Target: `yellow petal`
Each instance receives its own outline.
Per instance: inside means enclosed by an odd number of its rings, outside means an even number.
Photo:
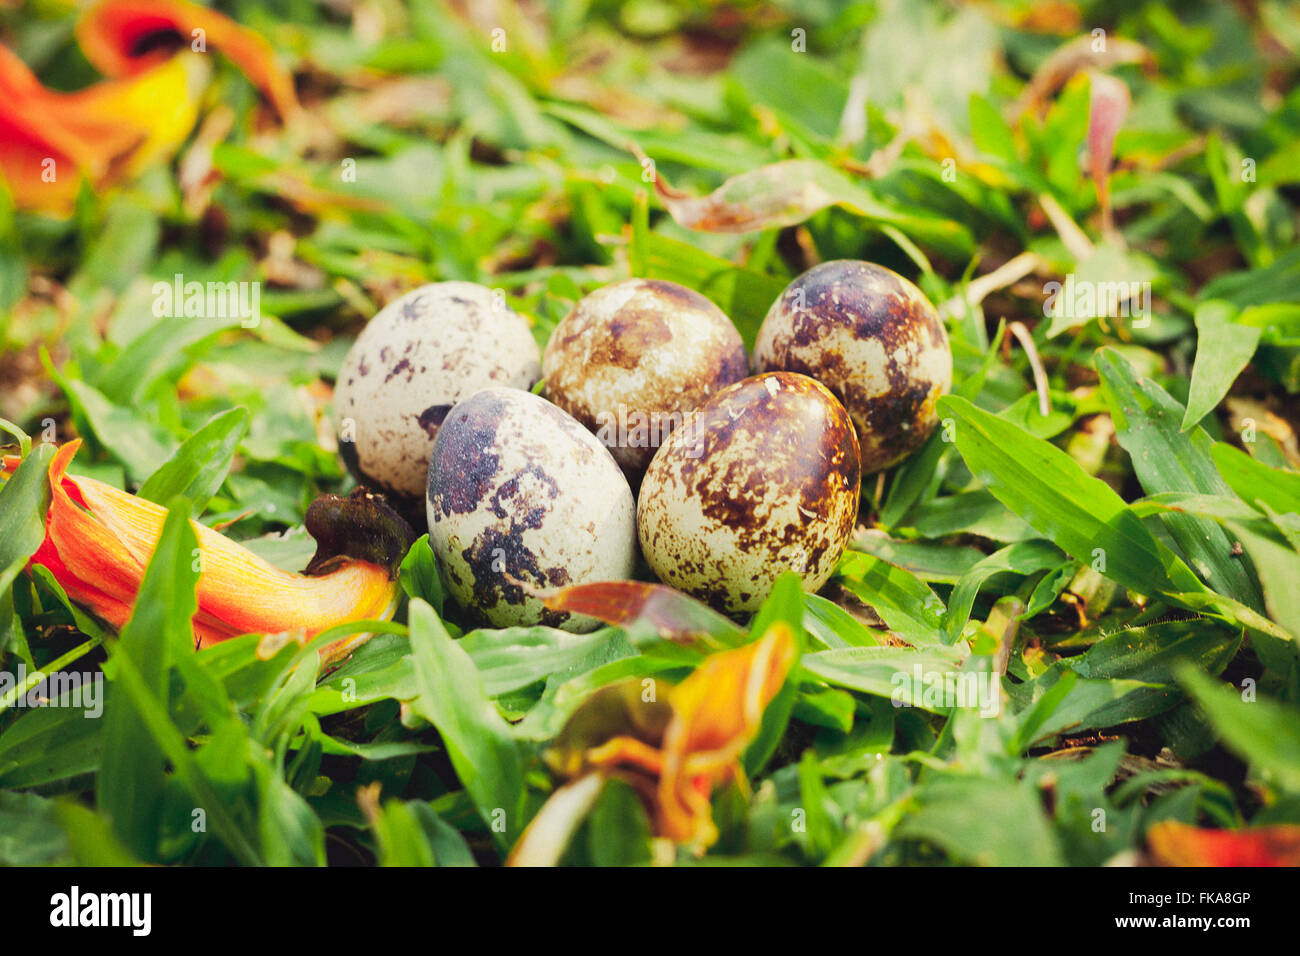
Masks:
[[[760,728],[763,711],[783,685],[797,654],[796,640],[787,625],[778,621],[757,641],[712,655],[670,693],[673,716],[663,738],[663,766],[658,789],[657,823],[661,834],[674,840],[706,846],[717,840],[717,832],[712,820],[709,797],[713,787],[740,775],[739,756]]]

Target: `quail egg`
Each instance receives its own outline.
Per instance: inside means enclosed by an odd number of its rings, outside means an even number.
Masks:
[[[758,609],[781,574],[792,569],[800,575],[805,590],[817,590],[829,577],[854,529],[859,496],[859,447],[849,415],[826,387],[808,377],[786,371],[757,375],[723,389],[695,411],[665,441],[648,467],[640,489],[637,513],[639,540],[648,565],[663,582],[705,600],[722,611],[737,613]]]
[[[489,289],[471,282],[449,281],[422,286],[385,306],[367,325],[346,356],[337,379],[335,401],[341,455],[357,481],[399,498],[418,502],[425,488],[429,458],[438,428],[454,404],[482,388],[495,385],[527,390],[540,378],[540,351],[525,320]]]
[[[769,309],[756,340],[753,364],[756,371],[786,370],[806,374],[825,384],[845,405],[858,431],[864,474],[871,474],[897,463],[924,443],[937,423],[936,401],[951,387],[952,358],[946,330],[933,305],[914,284],[887,268],[864,261],[838,260],[818,265],[795,279]]]
[[[631,577],[636,559],[635,506],[628,482],[605,446],[567,413],[530,392],[497,387],[481,390],[457,404],[443,421],[435,439],[429,467],[426,506],[430,542],[445,573],[449,591],[470,616],[497,627],[542,624],[579,632],[597,627],[596,620],[544,608],[536,591],[574,584]]]
[[[635,278],[610,284],[584,297],[556,328],[544,352],[543,367],[548,398],[598,435],[633,482],[638,480],[661,443],[682,418],[718,390],[748,375],[748,362],[742,338],[726,315],[707,298],[674,282]]]

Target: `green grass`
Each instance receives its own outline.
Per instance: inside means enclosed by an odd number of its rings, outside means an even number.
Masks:
[[[714,792],[715,858],[758,863],[1099,864],[1145,846],[1145,831],[1161,820],[1225,827],[1300,822],[1300,603],[1300,453],[1295,436],[1300,385],[1300,19],[1293,4],[1260,2],[1254,23],[1235,4],[1075,4],[1053,25],[1028,21],[1029,3],[952,9],[941,3],[615,4],[553,0],[533,20],[477,25],[438,4],[388,5],[373,36],[313,4],[234,2],[221,8],[266,35],[297,73],[308,116],[291,137],[262,121],[253,87],[225,63],[203,102],[232,112],[232,131],[210,152],[215,181],[208,201],[181,192],[175,159],[111,190],[84,190],[71,219],[0,210],[0,414],[32,435],[33,453],[0,493],[0,672],[55,666],[108,677],[102,719],[72,707],[25,707],[0,687],[0,863],[499,864],[559,783],[542,757],[575,710],[617,680],[684,679],[710,647],[748,639],[722,621],[698,647],[672,644],[638,623],[576,638],[543,628],[466,632],[422,540],[402,565],[407,601],[392,622],[330,674],[317,673],[314,647],[261,652],[255,635],[193,653],[186,621],[194,605],[187,513],[293,571],[314,551],[301,523],[315,496],[351,487],[333,447],[328,388],[353,337],[380,305],[421,282],[461,278],[504,289],[542,342],[582,294],[628,274],[676,280],[713,298],[751,343],[769,304],[790,279],[818,260],[873,259],[914,279],[947,316],[956,375],[940,428],[920,453],[863,488],[862,535],[819,597],[782,587],[757,617],[796,628],[801,656],[742,761],[749,781]],[[117,635],[75,607],[48,574],[22,570],[41,538],[48,444],[84,439],[73,469],[172,507],[134,619]],[[1049,54],[1093,30],[1143,45],[1143,62],[1099,63],[1132,93],[1110,183],[1116,229],[1107,233],[1085,157],[1090,81],[1080,73],[1028,112],[1014,106]],[[691,853],[652,842],[643,806],[617,782],[598,794],[563,855],[565,863],[689,862]],[[42,3],[0,11],[0,32],[49,85],[73,89],[94,79],[70,38],[71,15]],[[185,279],[262,282],[262,322],[155,317],[153,285]],[[1150,282],[1150,321],[1043,312],[1049,281]],[[1005,703],[995,717],[926,696],[925,675],[1004,672]],[[743,232],[699,231],[698,207],[657,195],[652,178],[696,197],[718,188],[765,212]],[[1022,323],[1046,374],[1042,397],[1015,322]],[[1009,280],[991,289],[979,279],[1028,252]],[[777,176],[754,171],[784,160],[801,164]]]

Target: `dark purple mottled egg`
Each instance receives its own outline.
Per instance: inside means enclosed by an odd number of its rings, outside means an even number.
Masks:
[[[816,591],[829,578],[856,525],[860,478],[859,447],[849,414],[825,386],[804,375],[777,371],[749,378],[718,391],[665,440],[646,471],[640,490],[637,511],[638,534],[645,559],[660,580],[733,614],[758,609],[782,573],[796,571],[805,590]]]
[[[535,592],[574,584],[631,578],[636,560],[635,504],[628,482],[604,444],[569,415],[537,395],[516,389],[489,387],[458,403],[444,420],[435,440],[428,472],[426,511],[430,541],[452,595],[474,620],[500,627],[542,624],[579,632],[597,627],[596,620],[546,609]]]
[[[346,356],[337,379],[334,400],[340,452],[353,475],[361,483],[400,499],[419,501],[425,489],[429,459],[438,428],[454,404],[481,389],[493,385],[528,390],[540,379],[540,352],[527,322],[490,289],[471,282],[450,281],[421,286],[384,307],[367,325]]]
[[[838,260],[820,264],[795,279],[772,305],[757,336],[752,363],[756,371],[784,370],[808,375],[825,384],[846,407],[858,432],[863,474],[871,474],[896,464],[924,443],[937,423],[936,401],[951,388],[952,358],[946,330],[933,305],[913,283],[884,267],[864,261]]]

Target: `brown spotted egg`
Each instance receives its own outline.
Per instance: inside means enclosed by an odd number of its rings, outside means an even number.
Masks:
[[[435,438],[428,474],[426,509],[430,543],[442,567],[449,591],[472,619],[499,627],[542,624],[574,631],[594,629],[597,621],[544,608],[535,592],[575,584],[631,577],[636,559],[635,506],[628,482],[605,446],[568,414],[535,394],[507,388],[488,388],[458,403],[444,420]]]
[[[913,283],[884,267],[864,261],[838,260],[820,264],[796,278],[770,308],[755,342],[753,365],[756,371],[786,370],[806,374],[825,384],[846,407],[858,431],[864,475],[892,466],[924,443],[937,423],[936,401],[951,388],[952,358],[946,330],[933,305]]]
[[[706,297],[673,282],[636,278],[610,284],[584,297],[556,328],[544,352],[543,365],[547,397],[597,435],[607,446],[633,482],[639,479],[661,442],[684,417],[719,389],[748,375],[748,360],[741,337],[727,316]]]
[[[723,389],[693,413],[666,440],[653,459],[641,484],[637,512],[638,532],[643,554],[655,574],[665,583],[703,599],[721,610],[736,613],[758,609],[781,574],[792,569],[800,575],[805,590],[817,590],[829,578],[854,529],[859,496],[859,448],[852,423],[845,409],[823,385],[804,375],[778,371],[749,378]]]
[[[346,356],[337,380],[334,398],[340,453],[358,482],[403,499],[419,501],[425,489],[430,454],[439,426],[455,403],[483,388],[495,385],[527,390],[540,378],[540,353],[527,322],[489,289],[471,282],[449,281],[421,286],[384,307],[367,325]]]

